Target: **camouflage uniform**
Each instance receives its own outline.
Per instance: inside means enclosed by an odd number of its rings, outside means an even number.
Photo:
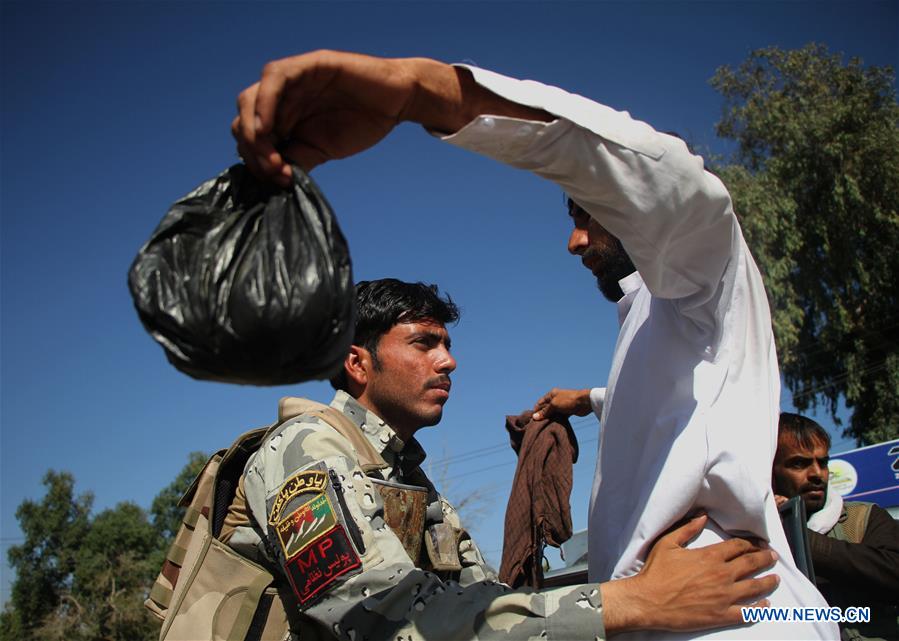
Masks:
[[[403,444],[390,426],[339,390],[330,405],[352,420],[388,465],[384,469],[363,473],[359,457],[348,440],[318,417],[303,415],[284,421],[249,459],[242,480],[250,521],[235,528],[228,541],[232,548],[270,568],[289,585],[282,593],[295,639],[317,638],[414,640],[419,639],[598,639],[604,637],[599,587],[598,583],[533,592],[515,591],[498,581],[474,542],[464,534],[457,541],[458,571],[426,570],[427,562],[414,564],[400,540],[384,519],[384,504],[375,483],[380,480],[395,484],[423,485],[429,490],[428,521],[440,520],[458,530],[460,523],[454,508],[436,492],[419,467],[426,455],[415,439]]]

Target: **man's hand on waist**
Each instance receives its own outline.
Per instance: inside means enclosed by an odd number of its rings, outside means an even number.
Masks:
[[[702,530],[708,518],[703,515],[694,518],[658,540],[653,547],[641,572],[633,577],[607,582],[601,585],[605,626],[608,634],[634,630],[658,629],[673,630],[696,630],[742,624],[740,606],[750,604],[765,606],[768,600],[756,601],[774,590],[780,581],[776,575],[751,578],[759,572],[772,567],[776,560],[776,553],[743,539],[736,538],[699,549],[688,550],[683,547]]]

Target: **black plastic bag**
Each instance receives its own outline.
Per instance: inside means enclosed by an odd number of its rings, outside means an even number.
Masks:
[[[279,385],[332,376],[340,367],[348,351],[354,330],[354,290],[349,250],[332,211],[318,187],[305,173],[295,168],[293,186],[286,191],[261,182],[242,165],[235,165],[173,204],[147,243],[140,250],[129,272],[129,287],[144,328],[162,345],[169,361],[179,370],[197,379],[256,385]]]

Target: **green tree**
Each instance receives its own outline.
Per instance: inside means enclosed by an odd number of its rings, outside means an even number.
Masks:
[[[720,67],[710,82],[725,98],[724,116],[717,126],[718,135],[736,142],[738,148],[731,163],[716,169],[730,190],[749,245],[761,269],[769,295],[782,373],[800,411],[823,402],[836,421],[840,397],[853,412],[845,431],[861,444],[899,437],[899,259],[899,113],[891,68],[865,66],[856,58],[847,63],[818,44],[791,51],[771,48],[754,51],[739,68]]]
[[[176,504],[206,460],[204,455],[194,452],[176,479],[155,498],[150,515],[137,505],[126,501],[91,517],[93,498],[90,492],[75,496],[73,476],[69,473],[48,471],[44,478],[46,493],[40,504],[26,499],[16,512],[24,537],[24,544],[9,549],[9,563],[16,573],[10,600],[0,618],[0,638],[4,641],[60,640],[75,641],[149,641],[158,637],[158,622],[142,607],[184,512]]]
[[[76,562],[77,549],[89,528],[89,514],[94,499],[90,493],[74,496],[74,479],[70,474],[48,471],[42,480],[47,492],[40,504],[26,499],[18,508],[15,514],[26,539],[22,545],[11,547],[8,552],[9,565],[16,570],[16,580],[12,585],[10,601],[0,620],[0,633],[5,641],[32,639],[32,631],[43,618],[61,605],[63,592],[70,586]]]
[[[162,543],[160,536],[148,519],[145,511],[133,503],[124,502],[111,509],[105,510],[94,517],[86,534],[74,552],[75,562],[69,584],[62,590],[60,604],[45,617],[35,629],[35,638],[52,640],[105,641],[133,639],[149,641],[159,636],[158,624],[142,606],[158,570],[150,561]]]
[[[154,498],[150,510],[154,526],[167,543],[174,539],[185,513],[185,508],[179,507],[178,503],[189,486],[202,470],[209,456],[202,452],[196,451],[189,454],[187,463],[173,482],[165,488]]]

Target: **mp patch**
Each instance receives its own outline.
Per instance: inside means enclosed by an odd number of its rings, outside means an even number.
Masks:
[[[329,587],[341,576],[361,567],[361,562],[341,525],[336,525],[333,529],[323,534],[315,541],[303,549],[284,566],[294,592],[301,605],[305,605],[325,593]]]
[[[268,521],[270,525],[275,525],[281,521],[282,513],[291,499],[307,492],[322,492],[327,485],[328,477],[325,472],[318,470],[309,470],[298,473],[286,481],[281,487],[275,499],[271,509]]]
[[[286,559],[290,559],[321,536],[333,528],[337,523],[337,518],[328,496],[323,492],[301,506],[277,524],[275,528]]]

